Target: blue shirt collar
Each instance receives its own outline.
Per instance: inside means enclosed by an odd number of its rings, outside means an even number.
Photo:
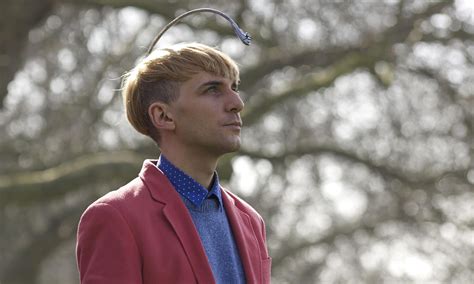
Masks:
[[[190,201],[193,205],[197,206],[201,206],[205,199],[211,198],[213,195],[217,198],[219,206],[222,208],[222,198],[220,188],[219,179],[216,171],[212,181],[210,190],[208,190],[180,169],[175,166],[162,154],[158,161],[157,166],[167,177],[180,195]]]

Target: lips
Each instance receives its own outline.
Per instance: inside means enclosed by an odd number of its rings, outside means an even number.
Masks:
[[[233,121],[228,123],[224,125],[225,128],[230,130],[239,132],[240,133],[242,125],[242,122],[239,120],[235,121]]]
[[[242,127],[242,122],[239,121],[235,121],[230,123],[225,124],[225,126],[235,126]]]

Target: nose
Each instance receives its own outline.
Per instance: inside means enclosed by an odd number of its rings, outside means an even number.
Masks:
[[[226,107],[226,111],[231,112],[237,113],[241,112],[244,106],[244,103],[241,98],[238,92],[237,92],[233,90],[229,90],[228,95],[228,99]]]

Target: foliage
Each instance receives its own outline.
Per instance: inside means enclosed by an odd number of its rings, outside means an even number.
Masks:
[[[17,56],[19,66],[9,68],[6,78],[12,78],[0,112],[0,219],[2,226],[0,242],[0,283],[76,283],[77,277],[74,261],[75,230],[81,211],[97,197],[125,183],[136,175],[144,158],[158,156],[158,150],[151,142],[135,133],[125,120],[119,91],[121,75],[132,67],[160,28],[178,14],[192,8],[208,6],[221,9],[233,16],[254,39],[250,47],[243,47],[226,23],[209,15],[194,16],[169,31],[158,45],[184,41],[197,41],[218,47],[233,57],[241,66],[241,94],[245,101],[243,143],[242,151],[225,157],[219,165],[220,174],[230,187],[256,207],[266,220],[275,283],[366,283],[399,282],[468,283],[474,279],[474,131],[474,7],[467,1],[283,1],[279,0],[194,3],[184,1],[92,0],[78,2],[62,0],[53,5],[32,5],[23,12],[43,19],[35,22],[18,16],[17,33],[9,33],[8,57]],[[16,11],[14,1],[6,1],[6,11]]]

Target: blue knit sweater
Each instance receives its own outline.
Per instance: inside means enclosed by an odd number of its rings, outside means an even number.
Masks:
[[[178,192],[189,211],[200,237],[215,279],[217,284],[245,283],[245,276],[239,254],[232,231],[223,206],[220,186],[217,173],[215,173],[210,189],[208,190],[174,165],[162,155],[158,163],[158,167],[167,177]]]

